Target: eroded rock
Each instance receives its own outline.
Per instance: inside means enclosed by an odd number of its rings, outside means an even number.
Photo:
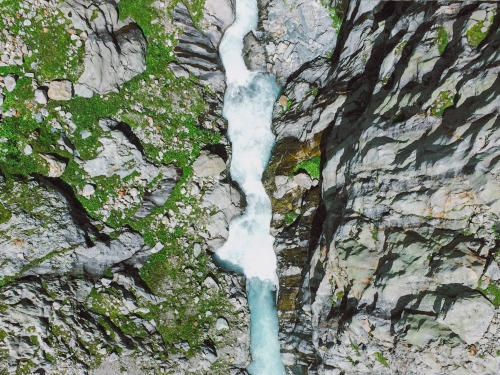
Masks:
[[[78,95],[85,97],[91,97],[92,93],[105,94],[109,92],[118,92],[121,85],[144,71],[146,67],[145,60],[147,42],[141,30],[131,19],[119,20],[117,8],[114,2],[102,0],[96,0],[88,4],[83,3],[76,0],[68,0],[61,4],[60,8],[64,15],[70,19],[76,29],[82,30],[88,34],[85,43],[84,71],[78,80],[75,90]]]

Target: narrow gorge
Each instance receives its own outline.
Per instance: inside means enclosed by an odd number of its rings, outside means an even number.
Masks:
[[[228,122],[228,137],[231,143],[232,155],[230,171],[231,177],[240,187],[246,197],[246,207],[244,213],[230,222],[227,242],[215,252],[215,259],[223,268],[242,273],[246,279],[246,291],[250,316],[250,347],[252,362],[247,368],[251,375],[284,375],[285,371],[281,358],[278,337],[278,320],[275,301],[279,284],[277,276],[277,262],[273,247],[274,238],[269,234],[272,215],[270,201],[261,182],[263,173],[267,165],[274,142],[274,136],[271,130],[273,104],[277,97],[279,90],[274,78],[270,75],[248,71],[243,58],[243,40],[246,35],[257,30],[258,9],[256,0],[237,0],[235,8],[235,21],[225,32],[220,44],[220,51],[223,65],[225,69],[227,86],[224,98],[223,115]]]
[[[0,347],[0,374],[95,375],[118,374],[288,375],[427,374],[444,375],[499,375],[500,246],[500,2],[490,1],[263,0],[0,0]]]

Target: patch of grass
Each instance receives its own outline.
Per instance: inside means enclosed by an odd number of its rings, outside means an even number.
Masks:
[[[387,359],[384,356],[381,352],[376,352],[375,354],[374,352],[375,359],[380,362],[383,366],[388,367],[389,367]]]
[[[480,43],[485,39],[488,34],[489,30],[489,26],[485,31],[482,31],[482,30],[484,26],[484,21],[480,21],[473,25],[466,33],[466,37],[468,42],[472,47],[477,48]]]
[[[294,211],[289,211],[285,216],[284,221],[285,219],[285,224],[288,226],[294,223],[296,220],[300,215]]]
[[[372,239],[375,241],[379,240],[378,239],[378,234],[379,230],[378,226],[374,225],[372,232]]]
[[[500,232],[498,226],[494,225],[492,227],[492,231],[494,235],[496,240],[500,240]]]
[[[318,91],[319,91],[317,87],[313,86],[311,92],[313,96],[317,96],[318,95]]]
[[[113,295],[97,292],[94,288],[87,298],[86,303],[90,311],[100,315],[108,317],[113,324],[123,333],[133,337],[145,338],[148,335],[144,328],[138,326],[128,317],[120,312],[121,300]]]
[[[358,357],[360,354],[359,346],[358,346],[353,343],[351,343],[350,347],[351,345],[351,347],[355,352]]]
[[[495,308],[499,308],[500,306],[500,287],[492,281],[488,286],[487,288],[483,289],[480,286],[479,288],[489,299],[495,307]]]
[[[327,7],[330,17],[332,21],[332,25],[333,29],[336,31],[337,35],[340,31],[344,16],[342,9],[338,6],[331,7],[327,1],[326,0],[322,0],[322,4],[326,7]]]
[[[442,25],[438,30],[438,32],[435,40],[438,47],[439,54],[442,55],[447,46],[449,42],[449,38],[448,34],[446,30]]]
[[[430,114],[433,116],[437,117],[441,117],[446,109],[454,105],[454,94],[450,91],[442,91],[439,95],[436,101],[431,105],[430,110]]]
[[[291,98],[287,98],[285,105],[282,108],[282,112],[283,114],[289,111],[291,107],[293,104],[293,100]]]
[[[298,164],[293,168],[292,173],[296,173],[301,170],[303,170],[308,173],[311,178],[315,179],[319,179],[321,171],[320,170],[320,166],[321,158],[318,156],[312,158],[308,160],[303,161]]]
[[[409,41],[404,41],[400,43],[395,47],[395,54],[397,55],[401,55],[408,42]]]
[[[24,25],[25,18],[16,17],[20,2],[4,1],[0,4],[0,14],[14,18],[14,24],[9,27],[10,33],[21,35],[28,48],[32,52],[31,56],[25,55],[23,66],[0,67],[0,74],[14,73],[21,74],[25,72],[33,72],[40,82],[56,79],[64,79],[76,80],[81,73],[84,51],[84,46],[76,47],[76,40],[72,40],[69,31],[71,27],[69,21],[59,22],[63,18],[61,14],[46,14],[44,8],[38,8],[35,16],[30,19],[31,25]]]
[[[6,223],[7,222],[11,219],[12,215],[12,213],[4,207],[2,203],[0,203],[0,224]]]

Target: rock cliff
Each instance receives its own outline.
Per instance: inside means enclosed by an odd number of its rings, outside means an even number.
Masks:
[[[498,4],[473,2],[398,2],[352,1],[336,4],[344,17],[332,56],[313,58],[289,76],[284,91],[284,105],[276,106],[275,125],[278,141],[267,185],[275,200],[275,226],[278,233],[276,248],[281,260],[282,293],[280,299],[284,352],[292,373],[376,373],[495,374],[498,370],[498,336],[499,280],[498,263],[499,190],[498,49]],[[304,171],[314,180],[314,156],[321,170],[320,188],[303,179]]]

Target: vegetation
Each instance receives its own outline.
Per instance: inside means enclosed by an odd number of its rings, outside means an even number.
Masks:
[[[294,223],[296,220],[300,215],[294,211],[289,211],[285,216],[284,221],[285,219],[285,224],[288,226]]]
[[[0,203],[0,224],[2,224],[8,222],[12,216],[11,212],[9,211]]]
[[[167,66],[175,60],[174,49],[176,42],[175,36],[165,33],[161,23],[153,22],[156,17],[169,17],[152,7],[153,1],[120,0],[119,5],[120,18],[132,17],[142,29],[148,40],[147,70],[123,85],[120,92],[94,96],[90,99],[78,97],[66,102],[51,101],[42,106],[34,101],[33,78],[38,86],[46,80],[65,78],[75,81],[81,72],[83,49],[76,49],[70,33],[77,32],[67,23],[56,23],[57,17],[43,17],[37,14],[25,42],[34,54],[20,66],[0,67],[0,75],[17,74],[19,78],[13,93],[5,92],[4,111],[12,111],[13,116],[3,118],[0,128],[0,170],[7,178],[4,192],[0,191],[0,218],[0,224],[10,218],[10,206],[38,215],[44,214],[33,209],[40,203],[40,194],[23,183],[16,183],[17,191],[10,190],[21,177],[38,173],[46,176],[49,168],[40,154],[52,154],[67,160],[67,166],[61,178],[72,187],[78,199],[91,217],[102,220],[118,234],[125,225],[140,233],[151,248],[159,242],[164,248],[152,256],[141,269],[140,276],[151,291],[164,298],[157,304],[137,298],[137,306],[144,309],[141,318],[153,320],[169,352],[180,350],[176,345],[181,339],[189,342],[189,356],[197,351],[219,315],[231,320],[231,309],[224,288],[214,292],[202,283],[209,276],[217,280],[221,276],[211,268],[209,256],[203,253],[194,259],[193,248],[202,239],[190,231],[192,224],[207,214],[187,191],[192,172],[191,165],[205,145],[220,143],[220,134],[200,127],[199,120],[207,111],[203,90],[194,78],[176,78]],[[173,165],[182,170],[182,177],[164,207],[155,208],[150,215],[142,219],[133,218],[139,204],[125,210],[112,210],[108,218],[103,217],[102,208],[110,198],[115,198],[134,184],[135,173],[122,179],[118,176],[89,178],[74,156],[58,143],[63,135],[70,141],[80,159],[89,160],[97,156],[101,145],[99,139],[109,135],[98,125],[101,118],[111,118],[128,123],[139,137],[148,160],[158,166]],[[88,297],[86,305],[89,310],[100,317],[99,323],[109,335],[124,334],[139,340],[148,337],[144,328],[135,323],[132,315],[121,312],[120,290],[110,287],[103,290],[93,290]],[[194,0],[187,3],[196,23],[202,19],[203,0]],[[0,6],[3,13],[16,12],[19,2],[15,0],[4,0]],[[97,188],[91,197],[82,197],[79,193],[88,182]],[[69,249],[61,249],[31,263],[27,267],[43,262]],[[62,328],[52,327],[53,336],[69,339],[69,333]],[[178,222],[174,227],[163,224],[162,218],[174,214]],[[23,268],[21,274],[0,279],[0,286],[13,281],[28,268]],[[81,342],[91,354],[95,351],[95,343]],[[41,120],[36,114],[43,110],[49,113]],[[107,269],[104,276],[112,278],[112,269]],[[190,215],[181,212],[187,207],[191,208]],[[137,186],[142,196],[146,187]],[[170,12],[178,1],[169,3]],[[25,76],[33,71],[36,77]],[[65,114],[72,114],[70,122]],[[226,365],[219,362],[221,370]],[[41,221],[50,219],[39,216]],[[16,27],[21,28],[22,19]]]
[[[499,308],[500,306],[500,288],[495,282],[491,281],[487,287],[483,289],[481,279],[478,286],[479,290],[486,295],[491,302],[495,307],[495,308]]]
[[[344,16],[342,9],[339,5],[332,6],[328,5],[331,4],[326,0],[322,0],[322,4],[327,8],[331,19],[332,19],[332,25],[337,34],[341,31],[340,30],[343,20]]]
[[[381,352],[376,352],[375,354],[374,352],[375,359],[380,362],[383,366],[388,367],[388,362],[386,358],[385,358]]]
[[[320,169],[321,157],[317,156],[307,160],[301,162],[293,168],[292,172],[295,173],[302,170],[308,173],[311,178],[315,179],[319,179],[320,177]]]
[[[443,114],[446,108],[453,106],[454,102],[454,94],[450,91],[442,91],[439,95],[436,101],[431,105],[430,110],[430,114],[433,116],[437,117],[441,117]]]
[[[436,41],[438,48],[439,54],[442,55],[448,44],[449,43],[448,34],[446,30],[442,25],[438,30],[437,36],[436,37]]]
[[[485,31],[482,31],[485,25],[485,21],[480,21],[473,25],[466,33],[466,37],[468,42],[472,47],[477,48],[480,43],[485,39],[488,34],[489,30],[490,27],[487,27]],[[491,26],[492,21],[491,19],[490,24]]]
[[[408,41],[405,40],[398,44],[395,48],[395,54],[397,55],[401,55],[408,42]]]

